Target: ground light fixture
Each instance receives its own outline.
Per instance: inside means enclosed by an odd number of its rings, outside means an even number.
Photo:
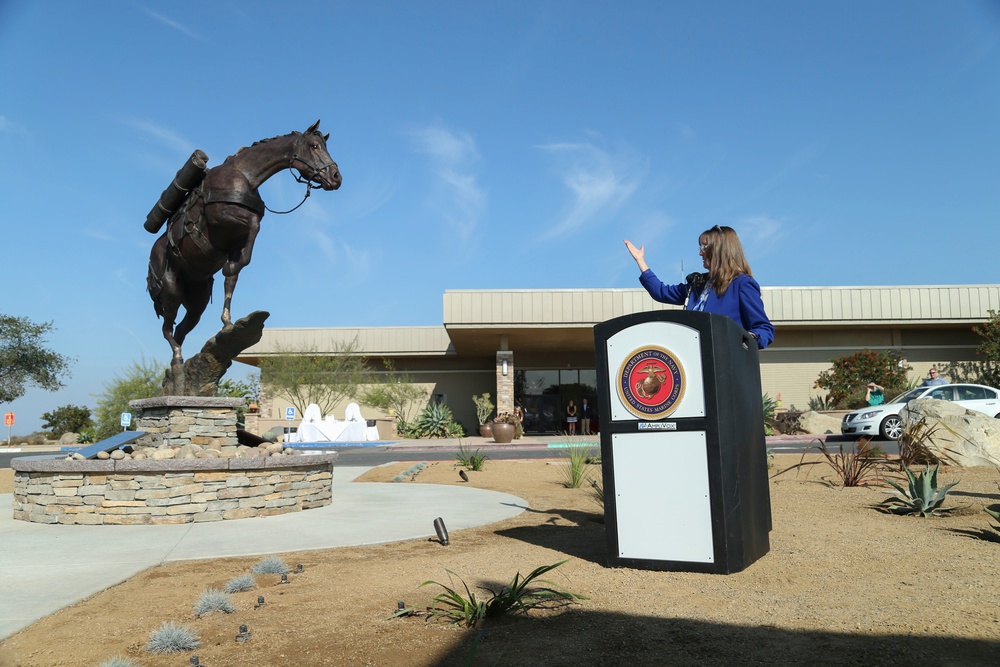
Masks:
[[[196,655],[192,655],[190,658],[190,665],[197,667],[200,665],[199,657]]]
[[[440,542],[442,545],[447,546],[449,542],[448,532],[446,527],[442,518],[438,517],[434,521],[433,525]]]
[[[259,595],[257,599],[257,603],[255,607],[256,608],[258,608],[265,605],[265,599],[264,595]]]
[[[280,584],[288,584],[289,582],[287,573],[282,573],[281,575]]]
[[[468,476],[464,470],[459,470],[459,473],[460,477],[464,482],[468,482],[469,480]]]
[[[248,626],[244,624],[239,626],[239,632],[235,638],[236,642],[240,642],[240,643],[249,641],[252,633],[248,631]]]
[[[302,573],[304,568],[303,569],[303,564],[299,563],[296,566],[295,573]]]

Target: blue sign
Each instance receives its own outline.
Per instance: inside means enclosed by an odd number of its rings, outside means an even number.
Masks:
[[[295,407],[286,407],[285,412],[285,420],[291,421],[295,419]]]
[[[120,421],[122,427],[127,427],[130,425],[132,416],[131,413],[125,412],[121,414],[121,423]]]

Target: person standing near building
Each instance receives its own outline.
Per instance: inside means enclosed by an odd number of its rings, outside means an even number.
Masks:
[[[924,380],[921,385],[923,387],[942,385],[948,384],[947,380],[939,376],[937,369],[932,367],[929,372],[929,377]]]
[[[873,382],[869,382],[866,387],[866,392],[865,399],[870,407],[884,404],[885,402],[884,388],[881,386]]]
[[[566,419],[570,437],[576,435],[576,425],[578,420],[577,413],[577,408],[572,399],[570,399],[566,408]]]
[[[717,225],[699,235],[699,250],[706,273],[691,273],[684,284],[666,285],[657,278],[645,261],[644,246],[637,247],[626,238],[624,243],[641,271],[640,282],[654,300],[675,305],[684,305],[685,309],[725,315],[737,322],[756,340],[760,350],[765,348],[774,340],[774,328],[764,309],[760,286],[753,277],[737,233],[730,227]]]
[[[590,425],[592,416],[592,409],[586,397],[583,397],[580,410],[581,435],[591,435]]]

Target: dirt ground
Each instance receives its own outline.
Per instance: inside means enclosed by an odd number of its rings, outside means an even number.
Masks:
[[[257,576],[258,589],[234,595],[237,612],[196,618],[192,608],[202,592],[247,572],[260,558],[183,562],[157,567],[42,620],[0,643],[2,667],[94,667],[115,655],[131,657],[140,665],[155,667],[189,665],[190,652],[157,657],[142,650],[150,632],[170,619],[197,631],[202,644],[195,652],[204,666],[424,665],[885,665],[909,662],[922,665],[997,665],[1000,654],[1000,610],[997,586],[1000,547],[982,507],[1000,508],[1000,470],[943,468],[942,482],[960,481],[948,497],[964,507],[948,518],[898,517],[872,508],[885,497],[882,488],[836,488],[823,483],[831,474],[826,464],[772,478],[773,525],[770,552],[746,570],[731,576],[606,568],[603,513],[590,488],[565,488],[565,464],[559,461],[488,461],[483,472],[469,472],[469,485],[512,493],[529,501],[531,510],[499,523],[452,533],[449,547],[428,540],[281,555],[288,565],[303,563],[304,573],[290,575],[290,585],[278,585],[277,575]],[[419,586],[426,580],[448,581],[450,569],[472,586],[508,582],[514,575],[568,559],[546,577],[587,599],[569,607],[493,622],[479,632],[415,617],[387,620],[399,601],[423,609],[439,589]],[[462,484],[454,462],[432,463],[410,483]],[[411,464],[375,468],[359,481],[388,482]],[[778,456],[772,473],[800,460],[798,456]],[[241,623],[253,634],[247,643],[234,641]],[[255,609],[257,595],[265,595],[266,605]],[[0,477],[0,491],[10,486]]]

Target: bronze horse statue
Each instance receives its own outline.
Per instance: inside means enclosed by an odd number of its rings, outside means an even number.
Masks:
[[[162,331],[173,352],[172,365],[183,363],[181,346],[186,336],[197,324],[211,299],[215,273],[221,269],[225,278],[222,317],[224,328],[232,327],[230,311],[232,298],[240,271],[249,264],[265,206],[258,192],[259,186],[279,171],[289,168],[298,181],[307,185],[306,198],[314,185],[326,190],[337,190],[343,182],[338,166],[330,157],[326,145],[329,136],[318,131],[318,121],[302,133],[296,132],[260,141],[243,148],[216,167],[203,171],[207,156],[197,150],[191,161],[200,156],[200,169],[190,192],[182,187],[177,210],[162,209],[170,215],[167,230],[154,242],[150,257],[147,284],[157,315],[163,318]],[[146,229],[155,233],[165,218],[147,220]],[[181,305],[185,310],[184,318],[175,326],[176,319]],[[167,198],[166,190],[160,204]]]

